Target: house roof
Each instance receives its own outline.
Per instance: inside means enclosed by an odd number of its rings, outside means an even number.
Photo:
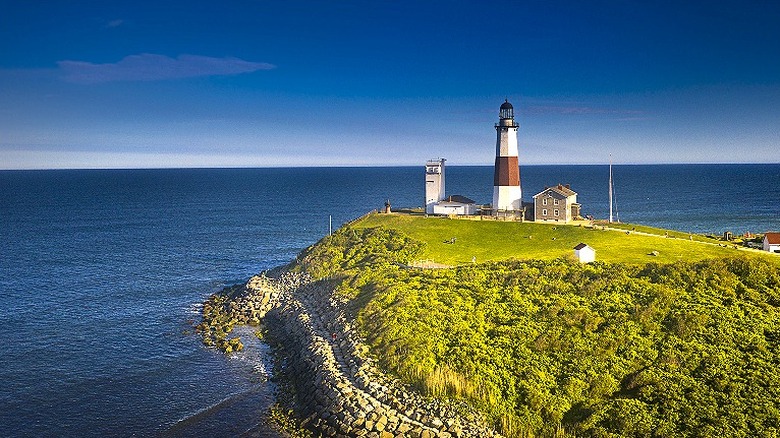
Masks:
[[[593,249],[588,245],[584,243],[580,243],[573,248],[573,249],[578,250],[585,249],[583,248],[588,248]]]
[[[460,195],[450,195],[445,198],[442,202],[453,202],[465,204],[473,204],[476,202],[475,201],[467,197]]]
[[[567,185],[558,184],[557,186],[547,187],[542,191],[536,195],[532,196],[535,198],[543,194],[548,191],[553,191],[563,196],[568,197],[573,195],[577,195],[577,193],[570,189],[571,188]]]
[[[766,233],[765,234],[765,240],[770,244],[780,244],[780,233],[776,232],[768,232]]]

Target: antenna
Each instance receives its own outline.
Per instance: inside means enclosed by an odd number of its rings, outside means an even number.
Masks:
[[[610,153],[609,158],[609,218],[608,222],[611,223],[613,222],[613,184],[612,161],[612,156]]]

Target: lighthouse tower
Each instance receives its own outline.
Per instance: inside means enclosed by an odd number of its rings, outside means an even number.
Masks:
[[[425,191],[425,196],[426,214],[434,214],[434,207],[437,202],[444,200],[445,196],[445,165],[446,159],[441,158],[426,161],[426,171],[425,176],[426,180]]]
[[[495,126],[497,132],[493,200],[492,206],[495,211],[502,210],[516,211],[521,210],[522,202],[518,156],[517,134],[518,126],[514,121],[513,106],[507,100],[500,106],[499,121]]]

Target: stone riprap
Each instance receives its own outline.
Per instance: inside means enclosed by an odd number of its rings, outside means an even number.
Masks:
[[[374,437],[500,437],[498,433],[487,427],[479,414],[465,404],[426,398],[380,371],[372,358],[367,355],[368,349],[345,316],[344,303],[334,298],[329,283],[322,281],[313,281],[304,274],[285,272],[272,279],[263,275],[252,277],[245,285],[228,290],[230,301],[220,303],[231,316],[221,320],[234,320],[236,324],[255,324],[263,322],[270,336],[283,346],[287,358],[286,367],[295,390],[298,414],[303,418],[302,426],[321,436]]]

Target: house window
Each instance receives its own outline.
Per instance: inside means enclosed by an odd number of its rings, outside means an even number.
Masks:
[[[543,209],[542,211],[542,215],[545,216],[549,215],[548,214],[548,213],[547,209]]]
[[[547,198],[543,198],[543,205],[547,205],[548,204],[548,200]]]
[[[554,199],[554,205],[558,205],[559,204],[559,200],[558,199]]]
[[[555,217],[559,216],[559,211],[560,210],[556,209],[554,211],[554,216],[557,216]]]

